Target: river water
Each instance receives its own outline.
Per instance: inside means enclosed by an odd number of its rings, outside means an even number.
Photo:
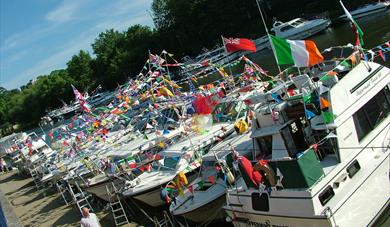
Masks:
[[[364,33],[364,39],[365,45],[363,46],[365,49],[369,49],[390,40],[390,10],[371,16],[359,19],[356,20]],[[354,44],[355,40],[355,36],[353,33],[349,23],[344,23],[336,26],[332,26],[323,32],[314,36],[309,38],[315,42],[319,50],[322,51],[327,48],[334,46],[345,45],[349,43]],[[258,64],[272,75],[277,74],[277,66],[271,50],[269,49],[252,54],[249,58]],[[390,56],[388,56],[387,61],[384,65],[390,66]]]

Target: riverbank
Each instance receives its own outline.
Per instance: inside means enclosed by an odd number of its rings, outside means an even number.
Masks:
[[[79,226],[79,223],[81,216],[74,205],[66,206],[59,193],[53,188],[38,191],[34,185],[31,178],[25,178],[18,176],[17,171],[13,171],[11,172],[0,175],[0,191],[8,201],[10,205],[9,209],[12,209],[19,223],[8,223],[8,227],[19,226],[37,226],[41,227],[50,226],[60,226],[64,227]],[[95,213],[100,220],[102,226],[113,226],[114,222],[111,213],[107,211],[101,210]],[[3,208],[4,213],[9,212]],[[132,224],[129,226],[136,226],[136,224]]]

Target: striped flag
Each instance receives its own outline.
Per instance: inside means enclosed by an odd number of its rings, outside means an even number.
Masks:
[[[297,67],[309,67],[322,62],[324,58],[323,57],[317,48],[316,44],[312,41],[308,40],[289,40],[274,36],[270,35],[277,61],[279,65],[288,64],[293,64]]]
[[[340,1],[340,3],[345,13],[347,18],[351,21],[352,28],[356,36],[356,46],[363,46],[364,44],[363,37],[364,33],[363,32],[359,26],[353,18],[351,14],[349,12],[345,7],[341,0]]]
[[[77,100],[78,100],[80,107],[83,111],[87,113],[91,112],[91,108],[90,106],[84,98],[82,94],[72,85],[71,86],[73,91],[75,95]]]

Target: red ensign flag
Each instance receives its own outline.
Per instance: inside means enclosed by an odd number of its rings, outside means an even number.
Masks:
[[[248,39],[242,38],[224,38],[223,36],[223,39],[227,52],[233,52],[241,50],[246,50],[254,52],[256,52],[256,46],[254,42]]]

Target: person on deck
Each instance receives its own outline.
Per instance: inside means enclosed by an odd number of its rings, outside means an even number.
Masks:
[[[94,213],[90,213],[88,208],[84,207],[82,210],[83,217],[82,218],[80,223],[81,225],[81,227],[101,227],[100,222],[99,224],[99,219],[97,217]]]

